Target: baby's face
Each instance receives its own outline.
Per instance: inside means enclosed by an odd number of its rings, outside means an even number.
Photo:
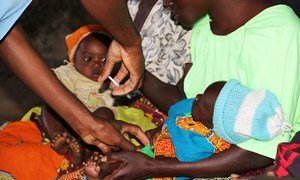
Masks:
[[[193,103],[192,112],[192,116],[194,120],[194,121],[198,121],[203,123],[206,127],[211,128],[213,128],[213,118],[214,106],[218,96],[221,90],[225,84],[227,82],[222,81],[218,81],[218,82],[213,83],[209,86],[206,89],[203,94],[198,94],[195,99]]]
[[[206,127],[211,128],[212,128],[212,108],[214,107],[211,107],[212,105],[207,99],[205,96],[206,95],[198,94],[195,99],[193,103],[192,110],[192,116],[194,121],[198,121],[203,123]]]
[[[80,43],[75,55],[75,60],[74,65],[78,72],[85,76],[86,77],[94,81],[97,81],[104,68],[108,47],[103,43],[99,40],[95,38],[92,36],[88,36]]]

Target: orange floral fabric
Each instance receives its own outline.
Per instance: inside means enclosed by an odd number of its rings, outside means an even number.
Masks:
[[[41,134],[39,130],[33,122],[29,121],[18,121],[5,126],[3,130],[0,130],[0,180],[2,174],[8,175],[16,179],[28,180],[35,179],[47,179],[51,180],[57,178],[57,169],[61,164],[63,160],[63,156],[57,154],[50,146],[50,144],[46,144],[42,143],[42,138]]]

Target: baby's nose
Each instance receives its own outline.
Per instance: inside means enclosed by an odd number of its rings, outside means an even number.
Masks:
[[[95,58],[93,62],[93,65],[96,66],[100,66],[100,67],[104,66],[105,62],[105,58]]]

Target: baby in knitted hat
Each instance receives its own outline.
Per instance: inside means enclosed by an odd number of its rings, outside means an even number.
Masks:
[[[226,82],[222,81],[213,83],[208,87],[203,94],[198,94],[195,98],[183,100],[173,105],[169,110],[168,117],[162,130],[157,134],[151,136],[153,140],[154,148],[154,152],[156,156],[162,155],[170,157],[175,157],[184,162],[195,162],[207,158],[213,154],[220,152],[229,148],[231,144],[237,144],[251,139],[255,139],[263,141],[269,141],[285,131],[289,131],[291,127],[288,122],[284,120],[283,113],[279,102],[275,95],[269,91],[263,90],[255,91],[242,85],[236,80],[230,80]]]
[[[171,107],[168,113],[168,117],[163,127],[148,131],[146,133],[153,145],[155,158],[168,157],[176,158],[180,161],[185,162],[196,162],[209,157],[214,154],[230,148],[231,144],[237,144],[246,141],[251,138],[263,141],[269,141],[285,131],[289,131],[291,128],[288,122],[284,120],[282,110],[279,102],[275,95],[269,91],[263,90],[255,91],[242,85],[236,80],[230,80],[226,82],[222,81],[216,82],[207,87],[203,94],[199,94],[194,98],[182,100]],[[90,168],[86,168],[87,175],[89,175],[89,179],[97,178],[95,170],[99,173],[100,169],[95,167],[93,163]]]

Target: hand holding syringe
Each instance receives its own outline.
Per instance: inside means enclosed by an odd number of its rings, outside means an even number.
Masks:
[[[110,76],[108,77],[110,81],[111,80],[113,84],[117,87],[121,85],[118,84],[120,83],[115,80]],[[130,99],[132,98],[130,94],[126,94],[126,97]]]

